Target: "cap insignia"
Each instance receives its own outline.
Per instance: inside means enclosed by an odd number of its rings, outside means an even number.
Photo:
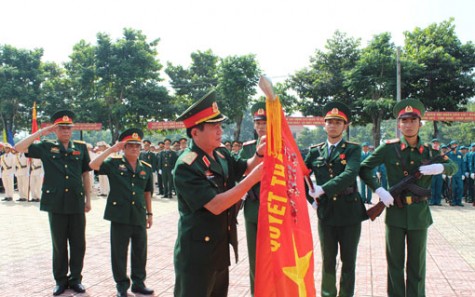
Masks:
[[[408,113],[412,113],[413,111],[413,110],[412,106],[409,105],[405,107],[405,112]]]
[[[219,112],[218,106],[216,102],[213,102],[212,107],[213,113]]]
[[[264,109],[260,108],[259,110],[258,108],[257,114],[260,115],[264,115],[265,113]]]
[[[133,139],[139,139],[138,133],[133,133],[132,136]]]
[[[339,112],[338,108],[334,108],[331,110],[331,114],[334,115],[338,115],[339,113]]]
[[[70,120],[68,116],[66,115],[62,117],[62,121],[66,122]]]

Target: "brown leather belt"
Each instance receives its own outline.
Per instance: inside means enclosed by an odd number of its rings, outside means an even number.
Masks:
[[[426,196],[417,196],[413,195],[411,196],[407,196],[401,197],[403,204],[410,205],[414,203],[418,203],[423,202],[428,200],[428,197]]]

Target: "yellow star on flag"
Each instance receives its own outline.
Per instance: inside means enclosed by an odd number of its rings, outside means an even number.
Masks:
[[[307,297],[307,292],[305,282],[305,277],[309,268],[311,258],[313,253],[310,250],[304,257],[299,257],[298,254],[297,248],[295,244],[295,240],[293,234],[292,236],[293,245],[295,260],[295,266],[283,267],[282,269],[284,274],[294,282],[298,285],[299,293],[299,297]]]

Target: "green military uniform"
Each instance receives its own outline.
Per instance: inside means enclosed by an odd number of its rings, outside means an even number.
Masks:
[[[82,179],[82,173],[90,171],[89,164],[90,160],[86,145],[83,141],[70,141],[67,149],[57,141],[43,141],[31,144],[28,148],[27,157],[42,159],[45,172],[40,205],[40,210],[48,212],[51,236],[53,243],[53,275],[58,286],[76,285],[81,283],[84,256],[85,252],[85,191]],[[72,124],[73,113],[68,111],[56,112],[52,117],[52,121],[57,124],[62,124],[62,119],[66,125]],[[69,262],[70,275],[67,277]],[[69,245],[69,261],[68,258],[68,241]]]
[[[251,293],[254,297],[255,268],[256,258],[256,249],[257,231],[259,207],[260,183],[256,183],[248,193],[244,202],[244,213],[246,232],[247,245],[248,249],[249,271],[251,289]],[[258,144],[258,140],[252,140],[244,143],[239,155],[240,158],[247,159],[252,158],[256,152],[256,148]],[[252,112],[254,121],[266,121],[266,117],[265,102],[258,102],[252,106],[251,111]]]
[[[146,209],[145,192],[153,193],[153,185],[152,166],[141,160],[137,161],[136,169],[134,170],[124,156],[117,156],[105,160],[100,167],[99,174],[104,174],[108,176],[111,190],[108,197],[104,215],[104,219],[111,221],[111,258],[113,275],[118,292],[125,292],[130,286],[130,280],[127,276],[127,256],[129,241],[131,241],[131,269],[132,289],[141,288],[145,287],[144,282],[146,277],[147,243],[146,220]],[[128,129],[122,133],[119,139],[120,141],[129,135],[136,133],[140,139],[143,132],[137,129]]]
[[[169,149],[168,150],[164,150],[159,153],[159,163],[158,167],[161,171],[162,178],[164,190],[164,198],[172,198],[173,178],[172,171],[177,159],[177,156],[175,152]]]
[[[358,192],[356,180],[359,170],[361,154],[361,148],[358,144],[349,142],[341,139],[330,152],[328,141],[311,147],[305,159],[305,163],[315,176],[316,184],[322,187],[324,194],[319,197],[319,204],[317,209],[320,244],[322,255],[322,271],[321,296],[354,296],[357,249],[361,232],[361,222],[367,218],[366,210]],[[324,107],[324,119],[342,119],[347,123],[349,122],[350,112],[346,106],[338,102],[331,102]],[[337,294],[336,281],[336,258],[338,254],[338,245],[340,249],[340,257],[342,264],[339,294]],[[332,115],[332,113],[344,113],[346,118]],[[313,198],[309,201],[313,203]]]
[[[233,187],[237,181],[241,178],[247,167],[247,161],[233,158],[224,147],[216,148],[211,157],[193,142],[177,160],[174,171],[175,186],[177,193],[179,214],[178,231],[174,251],[175,284],[174,297],[196,297],[227,296],[229,280],[230,250],[229,244],[233,246],[237,258],[236,208],[233,207],[216,215],[206,209],[205,205],[218,195]],[[177,120],[183,120],[188,133],[194,127],[202,123],[222,122],[226,117],[219,112],[213,93],[209,93],[183,113]]]
[[[394,205],[386,209],[386,254],[388,265],[388,296],[425,296],[426,247],[427,243],[427,229],[433,223],[427,199],[430,194],[430,189],[426,196],[418,195],[410,191],[404,191],[400,197],[404,206],[400,208]],[[425,162],[441,154],[436,150],[432,149],[430,145],[422,143],[419,136],[417,146],[411,147],[404,138],[390,140],[380,146],[361,164],[360,177],[374,190],[380,187],[377,179],[372,176],[372,169],[383,163],[387,169],[388,186],[392,187],[405,177],[405,172],[412,174]],[[406,99],[397,104],[394,108],[395,118],[408,117],[422,117],[424,110],[423,104],[416,100]],[[445,156],[438,163],[443,163],[444,174],[451,175],[457,170],[457,166]],[[422,189],[429,189],[431,184],[432,175],[424,175],[414,183]],[[407,260],[405,263],[405,244],[407,240]],[[404,279],[404,269],[406,265],[407,282]]]

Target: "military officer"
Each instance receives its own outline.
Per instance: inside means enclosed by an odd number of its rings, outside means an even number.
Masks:
[[[173,179],[172,174],[172,170],[175,164],[177,157],[175,152],[171,150],[171,140],[167,138],[164,141],[164,148],[159,154],[159,169],[161,173],[162,177],[164,192],[164,198],[172,198]]]
[[[431,197],[429,203],[429,205],[442,206],[441,201],[442,197],[443,181],[442,174],[437,174],[432,177],[431,186]],[[440,150],[440,141],[436,138],[435,138],[431,140],[432,148],[433,150],[438,151],[439,151],[439,154],[443,154]]]
[[[151,150],[151,141],[147,139],[143,139],[143,149],[140,154],[139,159],[146,162],[146,163],[151,165],[152,166],[153,176],[153,186],[158,181],[157,172],[158,159],[156,154]],[[153,192],[152,190],[152,194],[153,196]]]
[[[468,158],[468,168],[470,175],[469,183],[469,187],[468,202],[473,203],[475,203],[475,193],[474,189],[475,171],[475,143],[470,144],[470,150]]]
[[[351,120],[351,113],[348,107],[340,102],[330,102],[322,108],[325,124],[324,128],[327,134],[327,141],[319,144],[311,148],[305,159],[305,163],[315,176],[316,184],[313,191],[309,190],[310,200],[315,207],[318,203],[317,211],[318,219],[318,231],[322,256],[322,269],[321,296],[353,296],[355,284],[355,270],[357,251],[361,230],[361,222],[367,218],[366,211],[363,202],[358,193],[357,183],[361,154],[361,148],[358,144],[345,141],[343,135]],[[339,293],[337,293],[336,280],[336,258],[339,252],[342,264]]]
[[[398,128],[402,134],[402,138],[387,141],[376,149],[374,153],[361,163],[360,175],[386,206],[386,254],[388,269],[388,281],[387,290],[388,296],[400,297],[405,296],[425,296],[425,280],[427,233],[428,227],[433,223],[428,203],[432,175],[444,173],[451,176],[457,169],[457,165],[445,157],[441,157],[438,151],[434,150],[427,144],[423,144],[418,134],[421,124],[421,119],[425,111],[423,104],[419,101],[414,99],[407,99],[399,102],[394,106],[393,112],[397,120]],[[406,190],[398,197],[392,197],[390,193],[381,187],[378,182],[372,175],[372,169],[382,163],[386,165],[388,177],[388,185],[392,187],[398,183],[408,174],[413,174],[418,170],[423,176],[415,182],[411,190]],[[441,159],[430,165],[422,165],[424,161],[432,160],[436,157]],[[394,198],[401,202],[400,206],[394,206]],[[407,261],[405,261],[405,251],[407,247]]]
[[[464,167],[463,161],[463,157],[462,153],[458,149],[458,141],[452,140],[449,144],[451,151],[447,155],[456,165],[457,163],[458,170],[452,175],[451,180],[452,197],[450,197],[451,202],[450,205],[453,206],[459,206],[463,207],[462,199],[463,191],[463,181],[464,175],[463,171]]]
[[[253,297],[254,295],[255,265],[256,261],[256,249],[257,229],[259,206],[260,182],[259,184],[254,185],[247,194],[244,203],[244,213],[248,251],[249,269],[249,275],[251,287],[251,293]],[[242,159],[249,159],[255,155],[257,146],[258,146],[262,137],[266,135],[266,110],[265,102],[258,102],[252,106],[251,111],[254,122],[254,131],[255,139],[244,143],[239,155]]]
[[[24,153],[16,153],[15,156],[16,166],[15,175],[17,179],[17,186],[20,198],[16,200],[23,202],[28,201],[29,195],[29,182],[30,168],[30,164]]]
[[[33,202],[40,202],[42,184],[43,184],[44,171],[43,168],[41,159],[31,158],[31,162],[30,166],[31,170],[30,177],[30,189],[31,197],[30,201]]]
[[[85,251],[85,213],[91,210],[90,193],[89,164],[90,160],[85,143],[81,141],[71,141],[74,112],[64,110],[54,113],[51,118],[53,125],[39,130],[18,143],[14,148],[19,152],[27,152],[28,157],[42,159],[45,173],[43,184],[40,210],[48,212],[51,235],[53,242],[53,273],[56,283],[53,294],[58,295],[62,294],[68,286],[76,292],[81,293],[85,292],[85,287],[81,284],[83,263]],[[53,132],[57,135],[57,141],[42,141],[38,143],[33,143],[35,139]],[[68,260],[68,242],[70,247]],[[70,273],[68,277],[68,262]]]
[[[12,146],[8,143],[4,143],[4,154],[0,156],[1,175],[3,184],[5,191],[5,197],[2,201],[12,201],[14,192],[14,184],[15,162],[16,164],[15,156],[12,150]]]
[[[160,160],[160,152],[164,150],[164,142],[162,141],[160,141],[156,144],[158,145],[156,154],[157,158],[157,173],[158,185],[159,195],[164,195],[163,177],[162,176],[160,168],[159,170]]]
[[[132,128],[125,131],[119,136],[119,142],[107,149],[89,164],[91,168],[99,171],[99,174],[106,174],[109,178],[111,191],[107,199],[104,219],[111,221],[111,258],[113,274],[116,285],[118,297],[127,297],[127,291],[130,286],[130,280],[127,276],[127,253],[129,244],[131,240],[131,268],[132,292],[147,295],[153,294],[153,290],[146,287],[144,283],[146,277],[147,243],[147,234],[146,229],[152,226],[153,219],[151,200],[151,196],[153,189],[152,165],[139,159],[143,132],[139,129]],[[116,153],[121,150],[124,152],[123,156],[118,155],[111,158],[107,158],[111,153]]]
[[[191,106],[178,117],[177,121],[183,121],[187,131],[187,136],[192,139],[192,144],[179,158],[175,166],[174,175],[180,216],[178,224],[178,232],[174,252],[175,284],[174,297],[198,297],[227,296],[229,281],[230,249],[229,244],[233,246],[237,258],[236,205],[249,189],[261,179],[262,169],[261,162],[265,147],[264,142],[258,147],[254,156],[246,161],[238,158],[232,158],[226,148],[221,145],[223,131],[220,123],[227,118],[219,111],[214,92],[210,92]],[[247,176],[240,183],[236,184],[245,172]]]
[[[179,157],[185,150],[188,147],[187,138],[183,137],[179,139],[180,148],[177,152],[177,157]]]

